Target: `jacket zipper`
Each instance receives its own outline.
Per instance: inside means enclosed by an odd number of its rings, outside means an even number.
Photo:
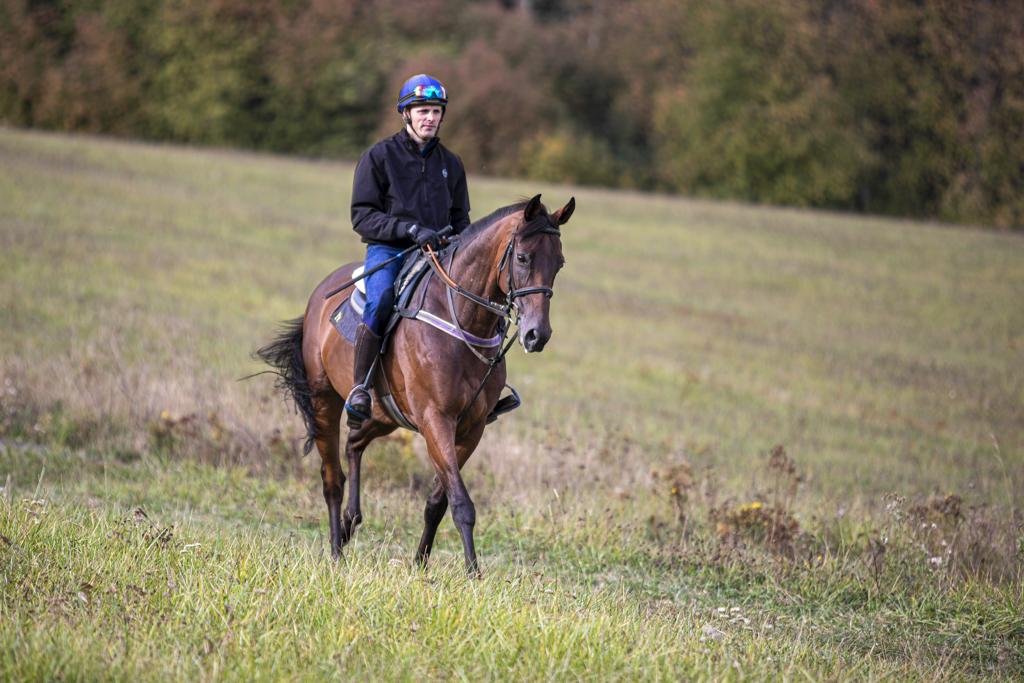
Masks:
[[[421,156],[421,181],[420,185],[421,197],[421,206],[425,208],[428,207],[428,202],[429,198],[426,186],[427,185],[425,176],[426,166],[426,159]]]

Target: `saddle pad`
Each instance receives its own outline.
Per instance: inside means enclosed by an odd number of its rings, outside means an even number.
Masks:
[[[331,321],[336,330],[350,343],[354,344],[357,327],[362,320],[362,310],[365,298],[361,292],[356,291],[354,295],[338,306],[331,316]]]

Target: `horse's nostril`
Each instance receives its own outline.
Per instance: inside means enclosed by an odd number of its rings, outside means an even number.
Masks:
[[[536,329],[529,329],[523,336],[522,340],[524,348],[528,352],[534,352],[542,350],[547,340],[547,336],[543,335]]]

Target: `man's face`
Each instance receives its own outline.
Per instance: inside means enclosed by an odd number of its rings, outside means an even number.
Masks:
[[[410,117],[410,126],[413,133],[423,141],[428,140],[436,136],[442,117],[442,108],[437,105],[423,105],[410,107],[407,111]]]

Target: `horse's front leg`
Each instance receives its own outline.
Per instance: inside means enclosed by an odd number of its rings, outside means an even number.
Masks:
[[[464,484],[460,473],[456,470],[450,480],[450,485],[448,496],[451,505],[452,517],[462,539],[467,574],[478,578],[481,574],[476,553],[473,534],[476,518],[475,506]]]
[[[451,508],[452,517],[462,539],[467,572],[472,576],[480,576],[480,571],[474,544],[473,531],[476,519],[475,506],[462,479],[460,471],[482,435],[482,426],[468,439],[462,439],[456,446],[454,420],[435,413],[426,417],[420,427],[426,441],[429,454],[434,465],[444,496]],[[444,511],[440,497],[432,494],[428,504],[428,514],[430,518],[425,519],[425,528],[420,550],[424,550],[423,541],[433,542],[433,535]]]

